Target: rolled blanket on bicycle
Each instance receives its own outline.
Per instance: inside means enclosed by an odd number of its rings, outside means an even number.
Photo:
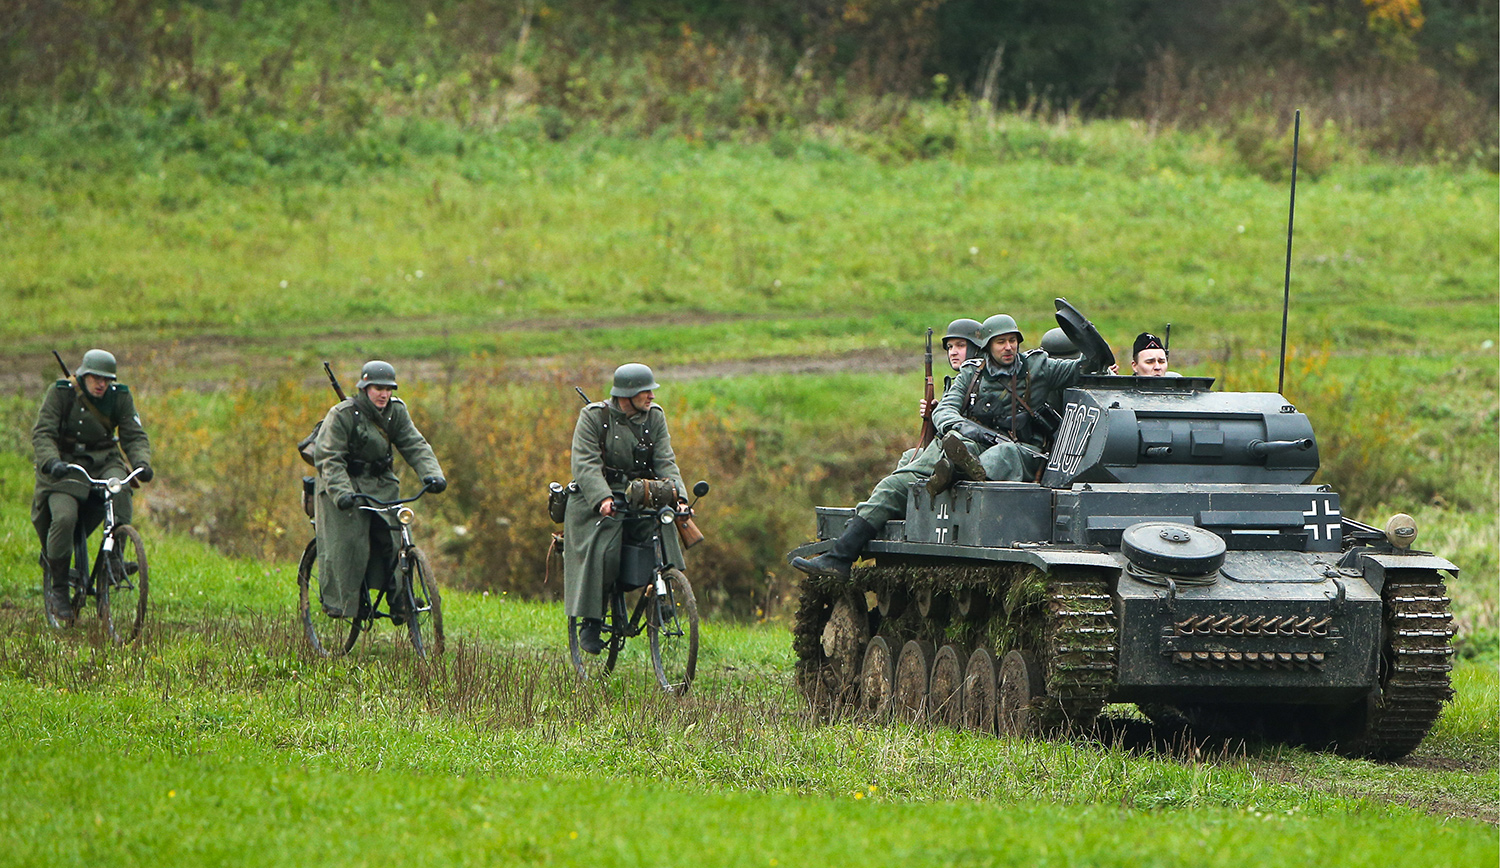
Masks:
[[[429,444],[414,425],[403,402],[393,397],[382,414],[362,392],[330,409],[312,446],[318,473],[314,506],[321,602],[326,612],[343,618],[358,613],[361,583],[369,578],[372,589],[385,588],[390,579],[389,552],[394,552],[394,519],[356,507],[340,511],[335,504],[342,494],[366,494],[383,501],[398,499],[400,484],[391,466],[393,450],[398,451],[420,477],[443,474]],[[350,473],[353,461],[368,467],[383,465],[385,470],[375,475]]]
[[[69,380],[59,380],[48,390],[31,433],[36,471],[31,521],[50,559],[70,555],[74,525],[67,522],[79,516],[90,533],[103,519],[102,501],[76,470],[55,479],[44,470],[54,458],[79,465],[97,478],[125,478],[132,466],[151,463],[150,441],[142,427],[128,386],[113,383],[104,395],[85,404]],[[131,490],[128,486],[114,496],[116,524],[130,524],[132,517]],[[54,495],[63,495],[75,501],[72,510]],[[66,526],[52,527],[58,517]]]
[[[649,544],[654,529],[661,526],[653,518],[626,521],[601,516],[596,509],[602,501],[614,495],[624,500],[631,480],[657,478],[670,481],[679,494],[687,491],[677,467],[664,414],[659,406],[627,416],[615,401],[593,403],[582,409],[573,437],[571,469],[579,490],[568,497],[564,526],[564,583],[565,613],[570,617],[602,618],[604,594],[617,581],[622,543]],[[668,527],[662,535],[667,562],[679,569],[686,568],[677,533]]]

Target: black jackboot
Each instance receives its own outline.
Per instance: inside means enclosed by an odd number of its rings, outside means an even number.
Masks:
[[[578,632],[580,648],[588,654],[599,654],[607,645],[601,634],[603,623],[601,619],[591,618],[583,619]]]
[[[792,560],[791,565],[810,576],[835,576],[848,579],[852,563],[857,560],[865,545],[878,534],[878,528],[857,515],[850,519],[842,533],[835,541],[830,551],[811,559],[797,557]]]
[[[928,495],[935,496],[960,480],[968,480],[982,482],[987,480],[987,475],[978,459],[971,453],[964,442],[957,434],[950,432],[943,439],[941,443],[943,455],[939,459],[927,484]]]
[[[60,559],[47,559],[47,568],[44,577],[44,597],[47,613],[55,621],[61,623],[71,623],[75,617],[70,598],[70,589],[68,580],[70,564],[70,557],[65,557]]]

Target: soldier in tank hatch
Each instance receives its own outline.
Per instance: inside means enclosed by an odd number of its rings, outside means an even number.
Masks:
[[[653,403],[657,383],[650,368],[643,364],[624,364],[615,371],[609,400],[590,403],[580,411],[571,446],[571,473],[579,490],[567,499],[564,523],[564,581],[565,615],[583,619],[579,635],[580,648],[595,655],[606,647],[602,634],[605,592],[617,579],[623,542],[641,543],[651,538],[653,517],[623,521],[615,516],[615,497],[623,499],[628,483],[634,479],[665,479],[674,484],[679,502],[686,503],[686,488],[678,469],[663,408]],[[678,533],[661,535],[666,559],[679,570],[686,568]]]
[[[398,622],[410,613],[399,611],[408,601],[391,586],[395,563],[395,531],[384,514],[359,509],[355,494],[364,494],[383,501],[396,500],[400,491],[393,460],[396,450],[416,472],[427,489],[437,494],[447,488],[443,471],[428,442],[414,424],[404,402],[393,396],[398,384],[393,365],[375,359],[364,364],[356,395],[330,408],[313,442],[313,459],[319,475],[315,487],[315,515],[321,603],[326,614],[333,618],[360,617],[361,585],[366,579],[372,591],[386,590],[393,620]]]
[[[940,436],[911,461],[877,483],[867,500],[857,505],[856,512],[830,550],[814,558],[793,557],[792,565],[807,574],[845,577],[866,543],[875,538],[888,521],[905,514],[908,489],[913,482],[926,482],[929,492],[941,491],[960,478],[1030,479],[1037,466],[1051,432],[1045,417],[1032,409],[1045,405],[1081,375],[1097,367],[1097,362],[1086,356],[1071,360],[1052,359],[1043,351],[1019,352],[1023,336],[1013,317],[999,313],[983,322],[979,336],[985,356],[963,362],[958,376],[938,404],[932,418]]]
[[[148,483],[152,478],[150,441],[143,428],[128,386],[118,382],[116,357],[100,348],[87,351],[72,378],[58,380],[46,393],[32,432],[36,474],[31,518],[43,547],[45,606],[62,623],[74,619],[67,586],[74,534],[80,520],[86,536],[105,519],[102,498],[93,492],[88,482],[68,464],[77,464],[95,478],[123,478],[136,468],[143,469],[136,479]],[[131,488],[123,487],[113,498],[117,525],[130,524],[132,516]]]
[[[1131,365],[1133,373],[1138,376],[1158,377],[1175,375],[1168,371],[1168,351],[1160,338],[1150,332],[1144,332],[1137,336],[1133,344]]]

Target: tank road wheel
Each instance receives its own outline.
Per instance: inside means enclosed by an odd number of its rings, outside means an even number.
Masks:
[[[946,644],[935,653],[929,682],[928,701],[928,717],[932,722],[956,728],[962,724],[962,701],[963,667],[961,651],[956,645]]]
[[[961,702],[964,727],[969,730],[992,735],[996,732],[997,700],[997,680],[995,658],[987,648],[979,647],[970,656],[966,665],[961,692]]]
[[[877,721],[885,721],[891,713],[894,689],[894,663],[889,643],[884,637],[876,636],[869,641],[865,650],[859,682],[859,712]]]
[[[316,540],[314,538],[305,549],[298,568],[299,604],[299,616],[313,653],[320,657],[339,656],[348,652],[357,641],[361,628],[361,622],[356,617],[345,621],[328,617],[323,614],[318,589]]]
[[[918,722],[926,719],[929,681],[935,650],[935,644],[922,640],[908,640],[903,647],[895,667],[893,711],[896,717],[907,722]]]
[[[1046,700],[1046,691],[1042,667],[1031,652],[1017,649],[1007,652],[1001,663],[999,677],[998,727],[1001,733],[1016,736],[1036,734],[1040,730],[1038,704]]]
[[[1340,754],[1390,761],[1406,756],[1420,744],[1440,714],[1443,704],[1454,695],[1450,686],[1452,625],[1451,603],[1441,574],[1425,571],[1391,571],[1383,588],[1384,620],[1378,686],[1368,697],[1351,708],[1337,730],[1339,736],[1335,748]]]

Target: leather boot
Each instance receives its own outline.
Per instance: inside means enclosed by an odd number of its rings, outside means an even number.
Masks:
[[[966,444],[957,434],[950,432],[943,438],[942,447],[944,455],[953,467],[953,481],[968,480],[979,482],[987,481],[987,474],[978,459],[969,450]]]
[[[954,467],[945,454],[938,458],[931,475],[926,482],[926,488],[930,496],[935,496],[951,487],[954,481]]]
[[[607,646],[601,634],[603,623],[601,619],[591,618],[584,618],[579,629],[579,644],[582,650],[587,653],[597,655]]]
[[[47,569],[44,578],[44,599],[48,614],[58,622],[72,622],[75,617],[70,598],[70,589],[68,580],[70,565],[70,557],[57,559],[47,559]]]
[[[849,578],[851,565],[859,556],[865,545],[877,535],[879,529],[857,515],[850,519],[842,533],[835,541],[831,550],[811,559],[799,557],[792,558],[792,566],[810,576],[821,576]]]

